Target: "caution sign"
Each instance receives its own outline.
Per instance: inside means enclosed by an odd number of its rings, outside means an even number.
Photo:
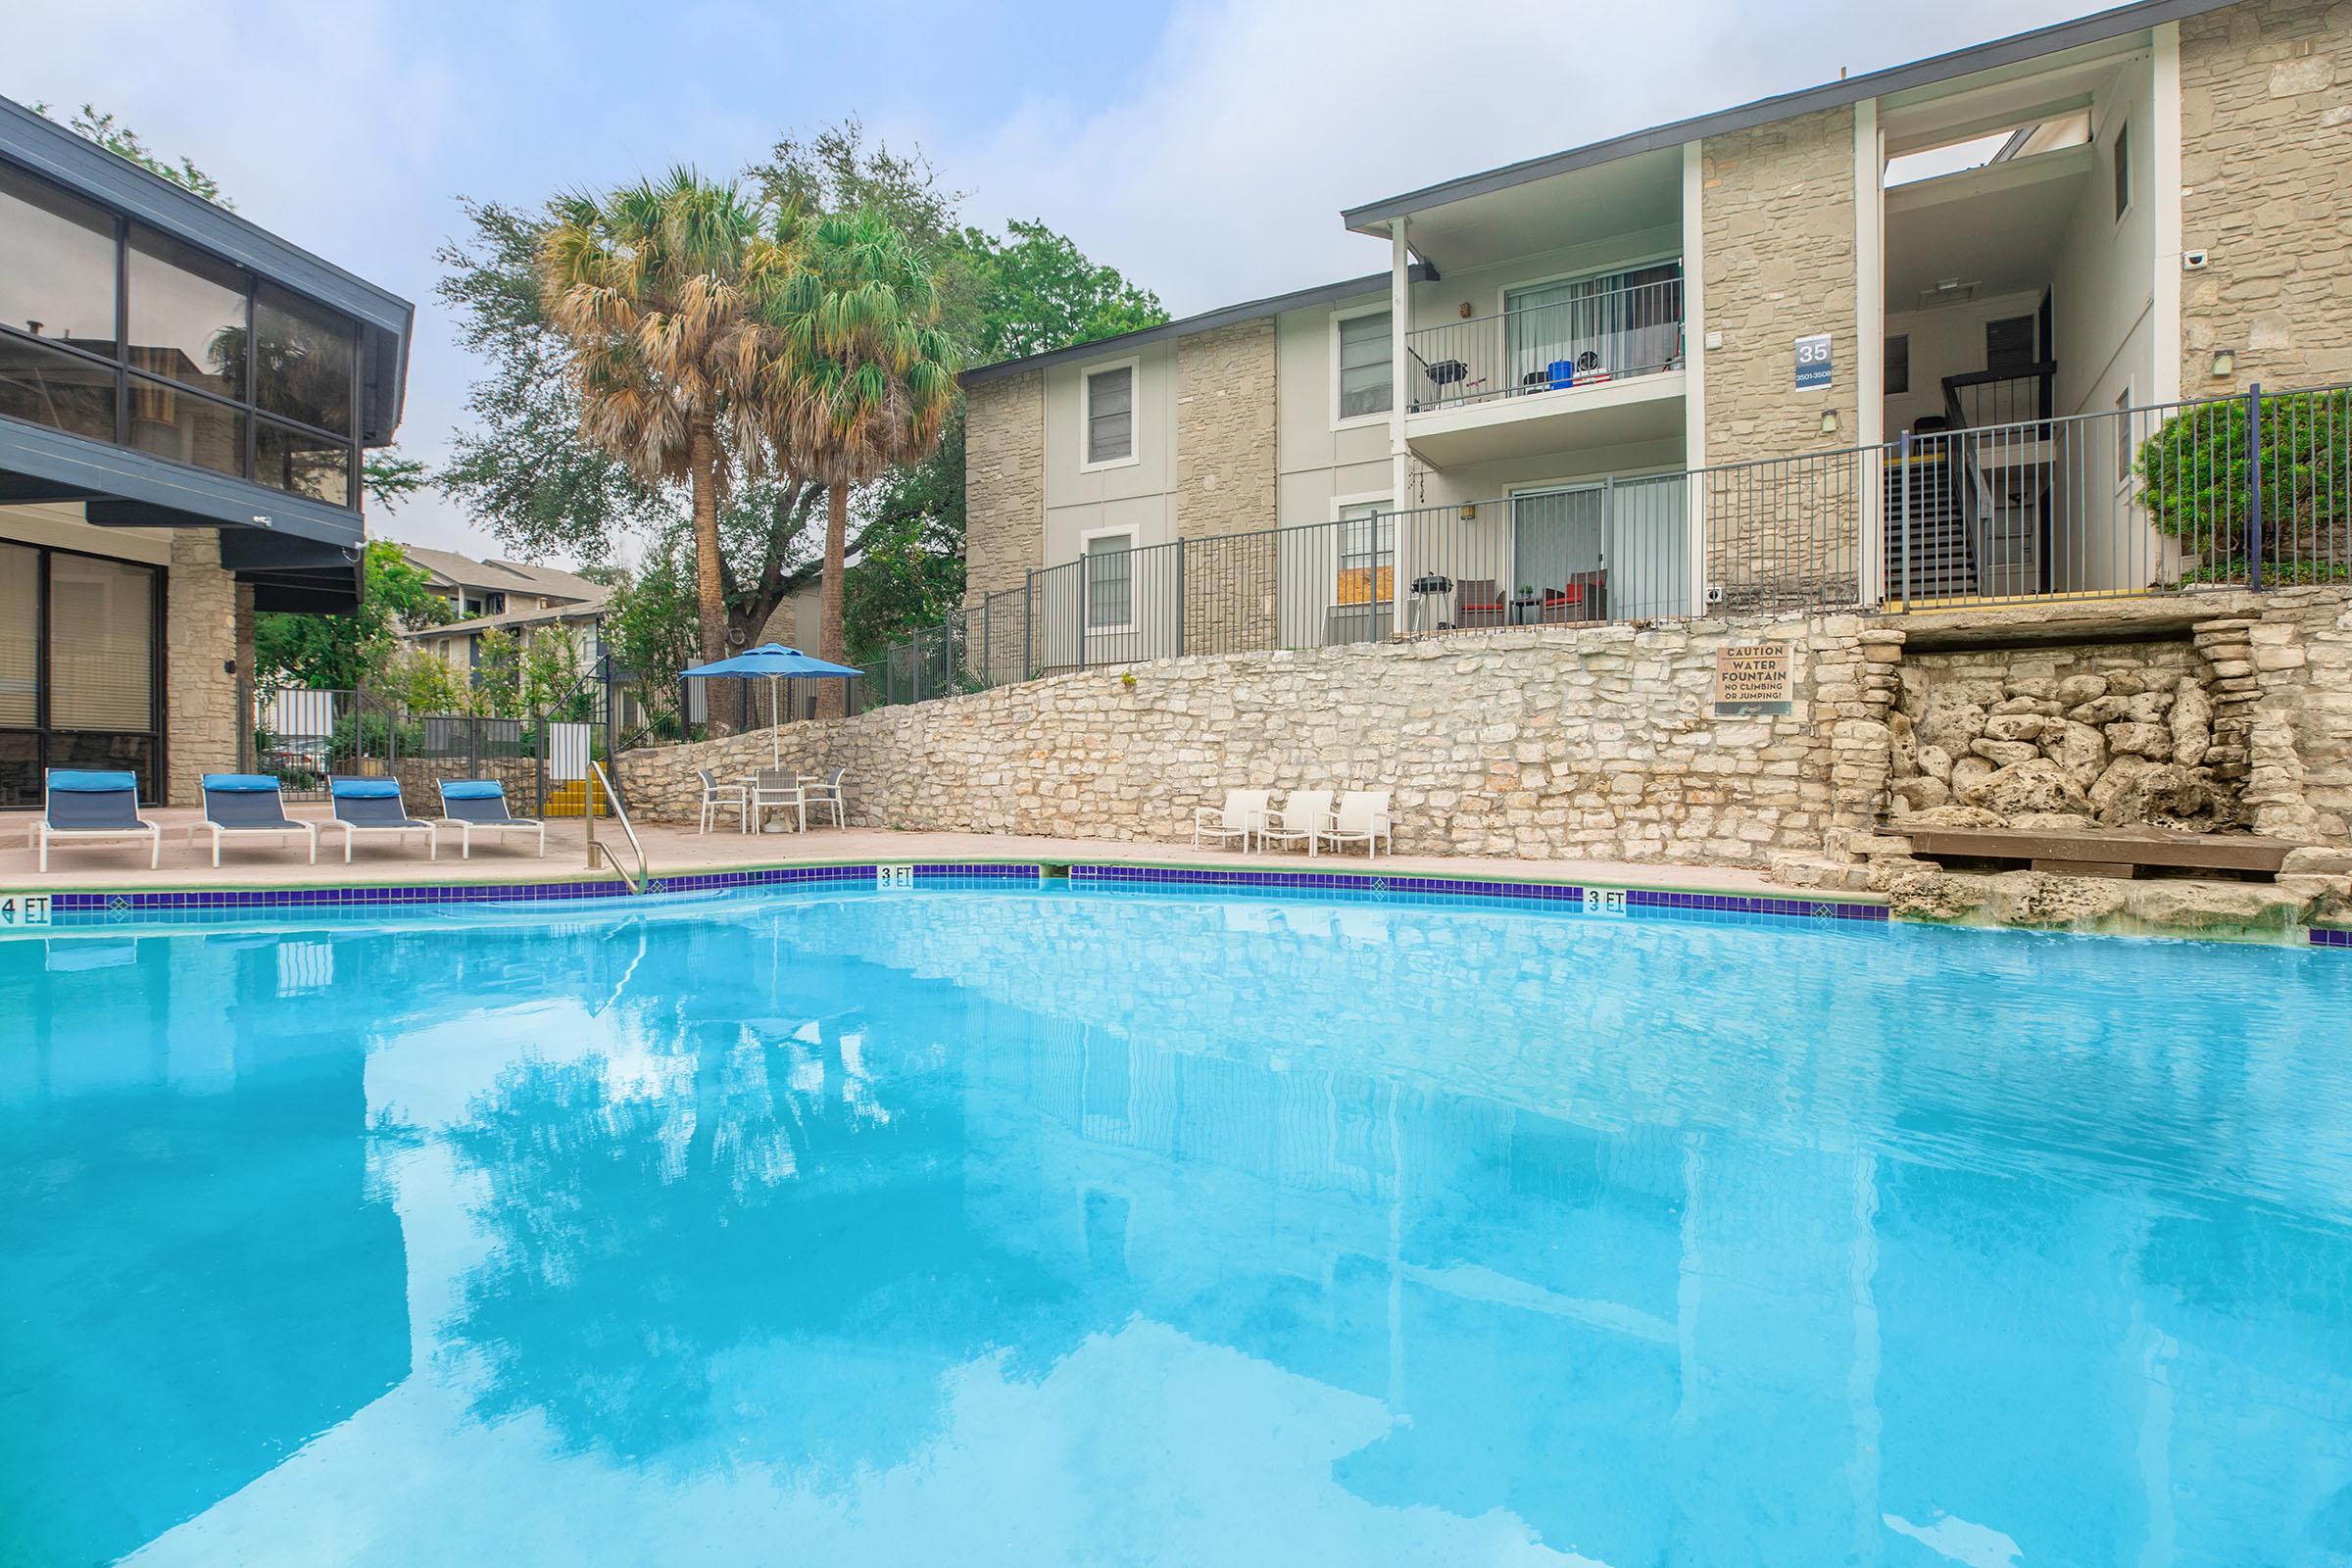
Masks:
[[[1791,708],[1792,660],[1790,646],[1784,643],[1725,647],[1717,652],[1713,699],[1715,714],[1719,717],[1788,713]]]

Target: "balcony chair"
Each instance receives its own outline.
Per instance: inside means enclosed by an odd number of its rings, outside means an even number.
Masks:
[[[1460,579],[1455,605],[1455,625],[1463,629],[1507,626],[1510,622],[1508,602],[1494,579]]]

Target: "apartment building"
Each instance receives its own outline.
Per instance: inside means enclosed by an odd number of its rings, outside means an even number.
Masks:
[[[45,767],[131,769],[145,801],[187,804],[203,771],[234,768],[240,750],[239,678],[251,672],[253,616],[260,612],[335,612],[357,604],[365,452],[390,442],[401,416],[413,308],[406,302],[14,103],[0,99],[0,808],[39,806]]]
[[[606,591],[593,580],[554,567],[496,559],[478,560],[453,552],[404,545],[402,549],[408,560],[425,573],[433,590],[447,601],[453,617],[460,620],[551,611],[602,599]]]
[[[2341,220],[2352,200],[2352,31],[2326,0],[2147,0],[2078,21],[1349,207],[1341,221],[1379,246],[1385,270],[1082,346],[967,370],[968,590],[992,672],[1229,648],[1305,646],[1429,630],[1823,603],[1894,604],[2148,591],[2228,568],[2236,543],[2159,527],[2132,472],[2148,438],[2216,399],[2352,381],[2352,261]],[[995,626],[1018,620],[1017,652]]]

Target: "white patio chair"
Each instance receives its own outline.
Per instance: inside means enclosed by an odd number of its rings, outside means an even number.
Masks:
[[[802,781],[808,808],[828,808],[837,828],[846,827],[845,768],[835,767],[820,778],[807,778]]]
[[[739,817],[739,832],[746,831],[749,812],[747,787],[741,783],[721,783],[710,769],[697,769],[702,789],[698,832],[707,834],[714,827],[720,808],[730,806],[737,809]]]
[[[793,814],[796,831],[805,833],[807,829],[807,794],[797,773],[779,769],[756,769],[750,786],[748,818],[764,828],[766,811],[771,808],[789,809]]]
[[[218,868],[224,837],[266,835],[279,841],[291,834],[307,839],[310,862],[316,864],[318,849],[318,824],[289,817],[285,812],[280,779],[268,774],[204,774],[200,780],[206,816],[188,826],[187,839],[192,845],[201,831],[211,836],[211,863]]]
[[[1198,850],[1204,836],[1224,842],[1239,837],[1244,853],[1249,853],[1253,838],[1265,829],[1272,792],[1268,790],[1233,790],[1226,791],[1223,807],[1200,807],[1196,808],[1193,845]]]
[[[1287,796],[1283,809],[1259,830],[1260,843],[1266,845],[1305,842],[1309,858],[1315,857],[1318,838],[1329,826],[1334,794],[1331,790],[1294,790]]]
[[[1385,791],[1350,791],[1341,795],[1331,823],[1317,835],[1338,853],[1348,844],[1364,843],[1368,858],[1377,856],[1382,841],[1387,841],[1393,856],[1393,836],[1390,810],[1392,792]]]

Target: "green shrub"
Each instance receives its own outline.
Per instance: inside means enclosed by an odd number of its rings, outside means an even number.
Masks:
[[[2283,581],[2340,581],[2352,564],[2352,390],[2264,396],[2261,409],[2262,530],[2266,577]],[[2174,416],[2140,446],[2134,467],[2142,499],[2156,526],[2203,560],[2186,580],[2216,582],[2244,580],[2251,479],[2246,398],[2195,405]]]

